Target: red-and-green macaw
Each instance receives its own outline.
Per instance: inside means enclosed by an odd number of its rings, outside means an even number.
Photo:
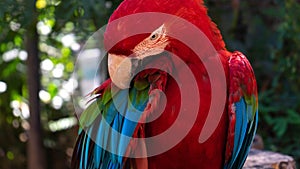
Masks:
[[[258,108],[257,89],[255,77],[249,62],[241,52],[230,52],[226,50],[225,45],[219,30],[207,15],[207,10],[202,0],[124,0],[111,16],[104,35],[104,42],[108,49],[108,63],[110,78],[92,92],[95,98],[79,118],[80,126],[79,135],[74,149],[71,168],[92,169],[96,168],[107,169],[129,168],[134,169],[186,168],[217,169],[237,169],[242,168],[248,154],[253,137],[256,131],[258,116],[257,112]],[[204,65],[205,60],[201,60],[190,48],[178,40],[168,36],[174,31],[184,31],[186,25],[174,26],[176,21],[165,20],[162,24],[151,26],[151,22],[156,18],[148,18],[147,21],[132,20],[126,21],[136,23],[136,30],[140,26],[146,26],[153,32],[140,34],[126,38],[116,44],[110,45],[117,36],[124,36],[133,29],[125,22],[115,25],[111,23],[123,17],[144,12],[158,12],[168,14],[182,18],[195,26],[204,33],[216,51],[224,71],[227,88],[223,88],[226,94],[225,106],[215,129],[207,140],[200,142],[199,137],[208,116],[212,94],[211,89],[215,84],[211,84],[210,78]],[[159,67],[177,73],[180,78],[185,79],[181,65],[169,55],[178,56],[188,66],[195,78],[195,84],[187,84],[197,86],[200,99],[195,101],[198,106],[195,118],[195,122],[185,137],[169,150],[152,156],[147,156],[150,150],[148,143],[144,141],[137,142],[132,138],[149,138],[165,132],[176,120],[181,107],[180,84],[167,72],[156,68]],[[169,143],[168,137],[152,141],[159,149],[161,145],[165,145]],[[179,130],[190,123],[187,119],[177,123]],[[131,81],[131,76],[141,67],[146,67],[151,64],[149,69],[143,70],[135,75]],[[163,112],[156,117],[155,115],[164,103]],[[183,112],[186,117],[193,113],[188,109]],[[147,123],[148,118],[153,116],[157,118]],[[158,90],[165,94],[166,104],[162,101],[164,97]],[[204,48],[203,44],[195,44],[200,48]],[[112,133],[121,133],[120,137]],[[194,105],[192,99],[189,104]],[[128,136],[129,140],[123,136]]]

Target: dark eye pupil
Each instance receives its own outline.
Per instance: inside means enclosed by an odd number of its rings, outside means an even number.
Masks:
[[[154,33],[151,37],[151,41],[152,40],[156,39],[157,35],[155,34]]]

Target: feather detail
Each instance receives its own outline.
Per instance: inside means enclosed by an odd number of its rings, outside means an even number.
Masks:
[[[121,168],[128,165],[134,168],[147,168],[147,158],[130,159],[128,162],[126,155],[139,155],[147,153],[145,142],[136,142],[135,139],[128,140],[125,136],[136,138],[145,138],[144,123],[148,115],[152,113],[159,103],[160,97],[160,93],[156,90],[164,90],[166,85],[167,77],[167,73],[157,70],[153,70],[145,74],[141,73],[134,79],[133,84],[129,91],[125,90],[118,90],[114,91],[110,80],[106,81],[103,85],[95,89],[93,93],[97,95],[88,107],[83,113],[79,119],[82,129],[78,137],[74,150],[72,161],[72,168],[99,168],[108,169]],[[114,132],[120,133],[121,135],[112,134]]]
[[[102,111],[102,107],[100,106],[99,108],[98,104],[99,106],[99,101],[95,100],[97,101],[92,102],[87,108],[81,115],[79,119],[79,124],[81,128],[84,128],[89,126],[93,123],[96,118],[100,113]]]
[[[229,123],[225,159],[225,169],[238,168],[236,169],[242,168],[247,156],[250,149],[251,144],[255,134],[257,125],[258,117],[257,111],[258,107],[257,90],[255,77],[252,69],[249,62],[243,54],[239,52],[234,52],[229,59],[229,88],[228,111]]]

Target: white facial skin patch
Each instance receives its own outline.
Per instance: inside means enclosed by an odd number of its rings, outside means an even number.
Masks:
[[[159,54],[163,52],[164,52],[165,48],[168,44],[168,38],[166,35],[166,28],[164,24],[151,33],[151,35],[142,41],[137,45],[135,47],[133,50],[137,58],[142,59],[146,57]]]

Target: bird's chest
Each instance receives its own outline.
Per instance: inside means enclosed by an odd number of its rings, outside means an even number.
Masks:
[[[169,78],[167,84],[165,92],[167,102],[163,111],[154,111],[152,115],[156,117],[152,122],[146,124],[146,137],[155,137],[150,144],[153,145],[148,145],[148,149],[165,150],[157,155],[149,158],[149,168],[219,168],[223,165],[225,141],[227,133],[227,117],[225,112],[222,117],[217,128],[210,138],[205,143],[199,143],[199,137],[206,120],[206,118],[210,108],[211,92],[209,80],[208,80],[206,75],[198,69],[194,75],[196,78],[196,84],[189,83],[185,84],[185,88],[194,88],[195,84],[198,90],[194,91],[189,91],[183,90],[181,83],[189,82],[191,80],[184,74],[179,75],[180,83],[174,78]],[[199,99],[192,99],[188,97],[194,95],[198,95]],[[184,92],[189,92],[188,94],[184,94]],[[191,70],[196,69],[192,67]],[[196,104],[197,109],[194,108]],[[173,131],[170,134],[169,131]]]

